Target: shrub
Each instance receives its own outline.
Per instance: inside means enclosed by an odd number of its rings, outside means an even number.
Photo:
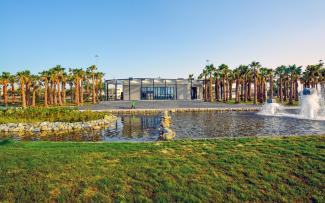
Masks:
[[[93,120],[105,118],[103,117],[107,114],[103,112],[81,111],[77,110],[79,109],[74,108],[54,107],[48,108],[44,108],[38,107],[40,108],[28,108],[24,109],[20,108],[12,108],[0,110],[0,123],[10,123],[33,122],[40,122],[44,121],[57,122],[59,121],[64,122],[76,122]]]

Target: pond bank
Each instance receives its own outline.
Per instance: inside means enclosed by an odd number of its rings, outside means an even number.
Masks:
[[[116,121],[118,117],[111,115],[105,115],[103,119],[92,120],[88,121],[76,122],[50,122],[46,121],[42,122],[24,123],[10,123],[0,124],[0,132],[30,132],[37,133],[43,131],[70,131],[84,129],[89,129],[98,130]]]
[[[80,201],[90,202],[133,201],[143,202],[152,201],[173,202],[177,201],[188,202],[220,202],[224,201],[237,202],[324,202],[325,192],[323,187],[325,162],[325,136],[294,136],[285,138],[250,138],[189,141],[158,142],[154,143],[84,143],[22,142],[4,141],[0,142],[0,201],[8,202],[57,201],[73,202]]]

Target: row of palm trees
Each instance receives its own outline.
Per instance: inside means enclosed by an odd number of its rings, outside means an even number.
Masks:
[[[268,98],[272,100],[275,94],[281,102],[287,102],[292,105],[294,101],[299,101],[298,85],[299,81],[304,87],[313,88],[318,88],[319,83],[324,88],[325,80],[325,70],[323,61],[320,60],[319,63],[312,65],[308,65],[302,73],[302,66],[292,65],[286,66],[282,65],[274,69],[264,67],[258,62],[254,61],[248,65],[240,65],[234,69],[230,69],[228,65],[222,64],[216,67],[212,64],[206,65],[202,72],[198,77],[198,79],[203,80],[203,100],[212,102],[215,101],[219,102],[221,101],[226,102],[233,99],[232,97],[234,92],[235,98],[235,103],[251,101],[255,104],[265,102]],[[193,78],[193,74],[191,74],[188,79]],[[233,93],[233,84],[235,84],[235,89]]]
[[[58,65],[54,67],[34,75],[28,70],[17,72],[16,74],[12,74],[9,72],[3,72],[0,76],[0,84],[2,89],[3,101],[6,107],[10,102],[13,104],[17,102],[17,95],[20,95],[19,99],[23,108],[29,106],[36,107],[36,100],[43,100],[43,104],[46,108],[50,105],[64,105],[67,101],[67,95],[69,93],[70,101],[78,105],[83,105],[85,100],[90,100],[95,104],[101,98],[103,87],[103,81],[104,73],[97,71],[97,67],[93,65],[85,69],[80,68],[70,69],[67,71],[62,66]],[[18,90],[20,94],[16,94]],[[67,88],[68,85],[71,88]]]

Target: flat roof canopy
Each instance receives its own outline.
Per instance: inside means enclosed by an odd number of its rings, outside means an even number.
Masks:
[[[178,84],[188,84],[190,81],[188,79],[180,78],[175,79],[165,78],[133,78],[129,77],[131,78],[117,79],[111,79],[105,80],[106,83],[115,84],[128,84],[130,81],[130,84],[152,84],[153,82],[156,84]],[[200,80],[192,79],[192,84],[195,85],[202,84],[203,80]]]

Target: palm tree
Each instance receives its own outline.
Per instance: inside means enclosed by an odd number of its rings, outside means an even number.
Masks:
[[[99,90],[99,91],[100,92],[96,91],[98,95],[99,95],[97,100],[100,101],[101,101],[102,92],[103,88],[103,78],[105,74],[102,72],[97,72],[96,75],[96,83],[99,84],[95,86],[98,86]]]
[[[273,92],[274,86],[273,82],[275,81],[273,81],[274,73],[273,69],[269,68],[271,69],[267,69],[267,77],[269,80],[269,99],[272,100],[273,98]]]
[[[260,80],[259,79],[260,88],[259,86],[260,92],[259,97],[259,101],[262,103],[266,101],[267,90],[266,89],[266,82],[267,82],[270,69],[266,68],[267,67],[262,67],[261,69],[260,67],[260,72],[259,76]]]
[[[11,88],[11,98],[12,104],[14,104],[16,99],[15,98],[15,90],[16,76],[14,75],[10,75],[9,80],[9,81]]]
[[[60,103],[65,104],[66,102],[66,84],[68,80],[68,76],[66,72],[63,72],[61,76],[62,90],[62,102]]]
[[[77,69],[77,68],[75,69],[71,69],[70,71],[72,74],[72,78],[74,82],[75,88],[74,101],[76,105],[80,105],[80,97],[81,99],[83,98],[79,95],[81,95],[82,91],[80,87],[80,82],[82,79],[82,78],[84,71],[81,69]]]
[[[249,67],[246,65],[240,65],[238,68],[240,72],[240,74],[243,79],[243,86],[242,84],[243,96],[244,102],[247,102],[248,92],[248,81]]]
[[[30,79],[32,90],[32,107],[35,107],[36,105],[36,92],[39,86],[39,83],[38,85],[40,78],[40,77],[36,75],[32,75],[31,74]]]
[[[80,100],[79,98],[80,105],[83,105],[84,99],[83,100],[84,92],[83,93],[84,88],[83,81],[85,80],[86,74],[84,70],[83,69],[79,69],[78,73],[79,79],[79,83],[77,83],[81,86],[79,88],[79,92]]]
[[[98,68],[94,65],[91,66],[86,69],[90,72],[91,72],[92,78],[92,100],[93,104],[96,104],[96,98],[95,83],[95,73],[97,69]]]
[[[253,61],[250,65],[250,66],[253,70],[253,74],[254,90],[254,104],[257,104],[257,75],[258,71],[261,66],[259,62]]]
[[[220,100],[220,93],[219,95],[220,91],[220,86],[219,82],[220,78],[220,74],[219,69],[215,69],[213,76],[215,81],[215,99],[218,103]]]
[[[44,107],[48,107],[48,93],[49,79],[50,75],[49,71],[43,71],[39,73],[40,77],[40,78],[44,83]]]
[[[275,74],[279,77],[278,88],[278,95],[280,99],[280,102],[283,103],[283,76],[285,73],[286,66],[284,65],[280,65],[282,66],[277,67],[275,71]]]
[[[73,73],[73,68],[72,70],[70,67],[69,72],[67,76],[67,81],[69,85],[70,97],[70,102],[72,103],[74,100],[73,86],[75,82],[74,74]]]
[[[228,79],[229,68],[228,65],[224,64],[221,64],[218,68],[219,71],[221,75],[222,80],[221,85],[222,83],[221,88],[221,96],[223,100],[223,102],[226,102],[227,100],[227,89],[226,82]]]
[[[21,88],[21,97],[22,107],[25,108],[26,108],[26,96],[25,89],[26,81],[28,81],[30,75],[30,71],[26,70],[26,71],[17,72],[17,76],[19,80]]]
[[[231,100],[232,100],[232,85],[235,80],[236,80],[236,76],[234,74],[232,70],[229,70],[228,75],[228,81],[227,79],[228,83],[228,99]]]
[[[240,102],[239,91],[239,87],[241,72],[240,67],[236,68],[233,71],[233,75],[236,82],[235,93],[235,103],[239,103]]]
[[[293,73],[294,91],[294,95],[295,101],[299,101],[298,85],[298,80],[302,72],[302,66],[297,66],[299,67],[296,67]]]
[[[57,97],[59,105],[60,105],[64,104],[62,102],[61,87],[61,83],[62,75],[64,74],[64,70],[66,70],[59,65],[58,64],[55,68],[54,66],[55,80],[57,87],[57,95],[58,95]],[[57,103],[56,100],[55,103]]]
[[[211,65],[207,65],[206,68],[207,72],[209,75],[209,99],[211,103],[213,101],[212,92],[213,77],[212,76],[216,68],[212,65],[214,64],[209,64]]]
[[[90,78],[92,78],[92,73],[90,69],[88,67],[85,74],[86,74],[86,90],[87,100],[89,100],[90,94]]]
[[[4,103],[7,108],[8,105],[8,92],[7,88],[11,74],[8,72],[2,72],[1,78],[3,87]]]
[[[50,83],[48,93],[49,91],[49,103],[52,104],[56,104],[57,102],[56,97],[57,99],[56,90],[56,73],[54,69],[55,68],[51,68],[50,70],[49,68],[49,79]]]

